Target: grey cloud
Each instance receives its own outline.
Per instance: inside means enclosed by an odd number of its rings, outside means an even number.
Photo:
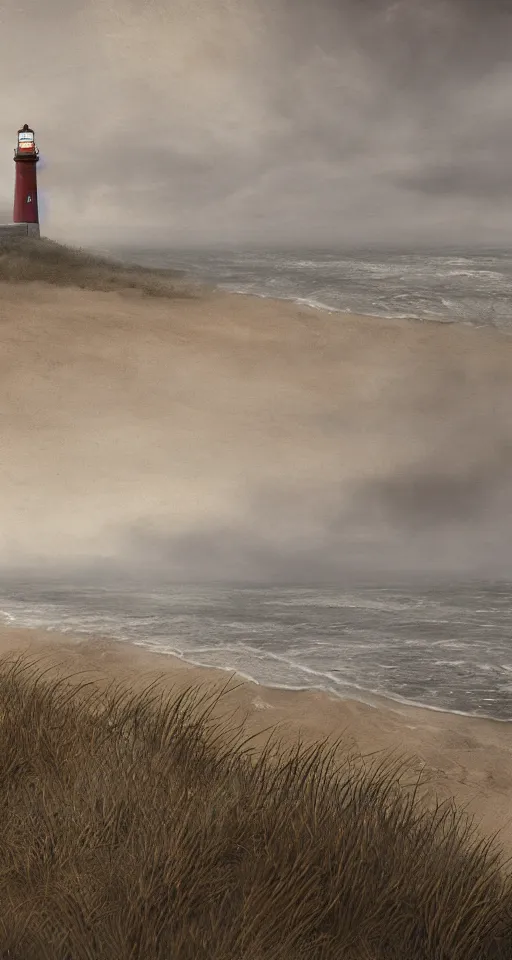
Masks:
[[[44,160],[40,179],[47,232],[61,239],[110,241],[150,231],[164,242],[252,239],[296,240],[306,225],[314,239],[365,240],[435,237],[464,237],[469,200],[473,227],[484,220],[487,233],[512,237],[512,195],[507,177],[512,123],[512,15],[509,3],[451,0],[379,0],[363,4],[350,0],[231,0],[158,0],[142,5],[123,0],[53,0],[42,5],[3,2],[0,41],[0,77],[4,94],[0,134],[6,148],[0,157],[0,208],[9,209],[12,191],[12,140],[17,126],[26,120],[36,127]],[[17,70],[19,50],[23,51],[24,70]]]

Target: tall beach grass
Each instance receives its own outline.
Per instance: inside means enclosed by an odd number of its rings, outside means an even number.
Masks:
[[[0,239],[0,283],[19,283],[44,282],[60,286],[70,286],[99,291],[131,291],[154,297],[190,297],[193,293],[191,286],[186,284],[180,271],[152,268],[117,261],[82,249],[70,247],[45,238],[23,237],[17,238]]]
[[[344,752],[340,742],[287,747],[270,733],[264,748],[246,737],[242,727],[219,717],[223,695],[207,686],[166,694],[156,684],[139,694],[122,687],[73,682],[33,661],[22,659],[0,663],[0,957],[15,960],[312,960],[503,960],[512,957],[512,884],[497,847],[479,837],[469,820],[452,805],[427,806],[409,782],[408,768],[389,758],[360,759]]]

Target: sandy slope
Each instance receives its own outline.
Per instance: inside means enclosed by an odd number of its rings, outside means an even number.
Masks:
[[[267,688],[215,670],[193,667],[174,657],[145,652],[142,648],[99,639],[87,641],[36,631],[2,628],[0,632],[0,657],[10,659],[23,653],[47,667],[53,665],[77,683],[89,680],[102,684],[116,679],[139,690],[157,679],[167,688],[197,684],[220,687],[230,681],[231,690],[222,699],[218,712],[232,723],[245,720],[249,733],[262,733],[256,744],[264,742],[270,728],[279,725],[280,734],[288,744],[301,736],[308,741],[343,736],[344,744],[365,754],[383,751],[413,758],[416,771],[423,770],[431,796],[453,797],[475,816],[482,830],[489,835],[499,831],[502,845],[512,856],[512,774],[511,725],[422,710],[375,699],[367,704],[335,698],[320,692],[295,692]]]

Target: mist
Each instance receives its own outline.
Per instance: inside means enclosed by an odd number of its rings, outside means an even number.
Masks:
[[[512,564],[512,339],[492,331],[452,325],[330,315],[283,303],[224,295],[168,299],[26,284],[2,289],[3,349],[0,358],[0,407],[2,414],[0,568],[70,575],[132,575],[188,580],[236,580],[274,582],[323,582],[362,576],[511,576]]]
[[[26,121],[35,128],[41,151],[40,180],[43,233],[66,242],[181,245],[222,243],[387,244],[509,244],[512,239],[512,7],[506,0],[370,0],[153,0],[149,2],[89,0],[4,0],[0,17],[0,75],[2,95],[0,135],[0,217],[11,216],[13,177],[12,149],[17,128]]]

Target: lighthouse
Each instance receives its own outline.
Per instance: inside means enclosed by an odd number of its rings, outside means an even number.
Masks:
[[[15,188],[13,222],[15,224],[26,225],[26,233],[39,236],[39,221],[37,187],[37,163],[39,159],[39,152],[36,145],[34,131],[26,124],[18,131],[16,148],[14,153],[15,171]]]

